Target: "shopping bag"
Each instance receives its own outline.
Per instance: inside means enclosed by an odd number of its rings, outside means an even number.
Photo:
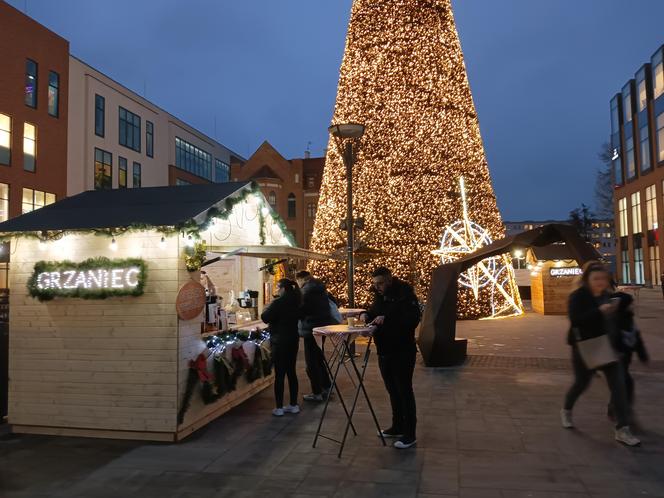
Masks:
[[[617,356],[612,346],[607,333],[594,338],[583,340],[577,340],[576,345],[580,355],[586,367],[591,370],[596,369],[617,361]]]

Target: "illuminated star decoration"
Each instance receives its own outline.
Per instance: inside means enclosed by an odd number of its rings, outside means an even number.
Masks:
[[[490,318],[521,314],[523,310],[518,300],[512,297],[512,283],[514,279],[512,267],[509,260],[504,256],[498,256],[485,259],[459,275],[458,285],[471,289],[475,300],[480,300],[480,289],[488,287],[490,291],[492,313]],[[487,231],[469,218],[468,212],[464,178],[460,177],[460,184],[463,218],[446,227],[441,240],[440,249],[431,252],[439,256],[443,264],[452,262],[475,252],[483,247],[492,243],[492,239]]]

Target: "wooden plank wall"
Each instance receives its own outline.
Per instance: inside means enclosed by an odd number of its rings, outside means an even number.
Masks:
[[[50,428],[93,429],[111,431],[175,432],[177,407],[177,318],[174,305],[178,287],[178,268],[182,260],[178,256],[178,236],[167,237],[165,248],[160,247],[161,233],[142,232],[117,236],[118,251],[109,251],[109,238],[90,235],[67,236],[63,241],[49,242],[47,250],[40,250],[36,240],[19,239],[12,242],[11,266],[9,422],[19,431],[47,432],[58,433]],[[26,283],[37,260],[68,260],[79,261],[98,256],[113,258],[141,257],[147,261],[147,286],[144,296],[91,300],[60,298],[41,303],[27,294]]]

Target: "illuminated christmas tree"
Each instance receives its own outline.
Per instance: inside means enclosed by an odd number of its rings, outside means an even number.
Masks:
[[[450,0],[354,0],[341,70],[333,123],[360,123],[366,126],[353,172],[354,218],[364,218],[364,227],[356,232],[359,246],[380,250],[381,254],[356,268],[355,280],[357,305],[369,301],[368,288],[372,269],[378,265],[389,266],[396,275],[413,282],[420,297],[426,298],[431,273],[451,252],[441,253],[441,239],[456,222],[470,221],[484,231],[485,239],[471,241],[477,246],[504,236],[504,228],[496,203],[460,44],[456,30]],[[345,167],[335,143],[330,140],[311,249],[330,254],[345,244],[346,234],[339,226],[345,217],[346,193]],[[508,257],[484,268],[501,267],[498,277],[510,300],[492,284],[466,286],[460,280],[459,313],[465,319],[519,313],[521,306],[511,267]],[[327,281],[331,290],[343,299],[346,295],[345,264],[338,262],[315,262],[310,266],[313,272]],[[487,280],[484,270],[474,266],[476,272],[465,280],[476,283]],[[460,185],[465,182],[465,198],[462,202]]]

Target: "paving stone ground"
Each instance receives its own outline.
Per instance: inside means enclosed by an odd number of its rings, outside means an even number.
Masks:
[[[563,394],[571,381],[565,347],[556,353],[533,355],[536,347],[520,336],[516,349],[526,349],[521,356],[502,348],[503,357],[488,349],[473,356],[465,366],[451,369],[427,369],[419,362],[415,374],[419,424],[417,449],[402,451],[382,447],[363,402],[355,419],[359,436],[351,438],[340,460],[334,443],[322,440],[316,449],[311,447],[321,407],[306,405],[298,416],[271,417],[272,395],[268,389],[178,444],[167,444],[58,437],[0,435],[0,498],[41,497],[161,497],[373,497],[558,498],[664,496],[664,369],[660,363],[636,370],[638,416],[643,446],[632,450],[613,442],[612,426],[604,416],[608,395],[604,380],[598,377],[575,411],[576,430],[561,429],[558,414]],[[369,367],[367,387],[382,422],[389,422],[389,407],[374,360]],[[333,406],[324,430],[337,435],[344,424],[338,403]],[[524,333],[520,322],[501,320],[498,330],[506,337]],[[658,345],[664,334],[655,327],[647,333],[657,361],[664,360]],[[541,327],[548,317],[528,316],[523,319]],[[664,319],[664,313],[653,302],[652,313]],[[488,322],[490,327],[481,334],[492,333],[498,322]]]

